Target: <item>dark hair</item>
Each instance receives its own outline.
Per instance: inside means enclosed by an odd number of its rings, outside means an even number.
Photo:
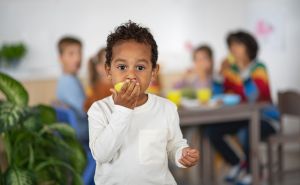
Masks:
[[[111,65],[112,55],[112,50],[114,46],[120,42],[125,41],[133,40],[139,43],[144,43],[150,45],[151,49],[151,58],[152,66],[155,67],[157,62],[158,54],[157,46],[156,42],[153,37],[148,28],[144,27],[141,26],[131,21],[128,21],[128,22],[121,25],[116,28],[107,38],[106,59],[106,63],[109,67]]]
[[[105,58],[105,52],[106,48],[101,48],[94,57],[90,58],[90,59],[88,63],[89,75],[89,80],[91,85],[95,85],[97,81],[98,79],[99,81],[99,75],[96,68],[96,65],[103,63],[105,63],[106,62],[102,60],[103,55]]]
[[[77,38],[70,36],[64,36],[66,37],[62,37],[59,41],[57,45],[59,53],[60,54],[62,54],[64,50],[64,48],[70,45],[74,45],[75,44],[81,46],[82,46],[82,45],[81,41]]]
[[[257,55],[259,48],[258,44],[256,40],[251,34],[244,31],[238,31],[236,32],[230,33],[227,37],[227,44],[229,48],[233,42],[236,42],[241,43],[246,46],[247,54],[251,61],[255,59],[257,56]]]
[[[202,51],[206,52],[210,59],[213,59],[213,52],[210,46],[206,45],[201,45],[199,46],[193,50],[193,59],[195,59],[195,56],[197,52]]]

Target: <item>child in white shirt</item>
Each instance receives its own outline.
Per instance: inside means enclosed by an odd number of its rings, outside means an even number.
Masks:
[[[90,146],[93,156],[97,163],[95,177],[95,185],[177,185],[168,168],[168,158],[179,167],[190,167],[195,165],[199,159],[199,151],[188,146],[186,140],[182,138],[182,134],[179,125],[179,119],[176,105],[165,99],[152,94],[145,93],[150,83],[151,79],[155,79],[160,66],[156,64],[158,55],[156,42],[148,29],[130,21],[120,26],[112,33],[107,37],[106,64],[106,72],[108,77],[114,85],[120,82],[124,82],[120,91],[111,88],[112,96],[105,98],[94,103],[88,111]]]

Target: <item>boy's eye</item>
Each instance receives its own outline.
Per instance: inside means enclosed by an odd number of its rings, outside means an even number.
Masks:
[[[136,69],[140,71],[144,70],[146,68],[143,66],[137,66]]]
[[[126,68],[126,66],[124,65],[120,65],[116,67],[121,70],[125,70]]]

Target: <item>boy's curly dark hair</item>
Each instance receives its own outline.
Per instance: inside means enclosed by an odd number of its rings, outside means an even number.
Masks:
[[[227,44],[229,48],[233,42],[237,42],[241,43],[246,46],[246,48],[248,56],[252,62],[257,56],[257,55],[259,48],[258,44],[255,38],[249,33],[240,30],[240,31],[235,32],[231,33],[227,36]]]
[[[107,37],[106,56],[106,65],[111,66],[112,54],[112,50],[115,45],[120,42],[123,41],[133,40],[139,43],[144,43],[150,45],[151,49],[151,57],[152,67],[155,68],[156,66],[157,61],[158,57],[158,53],[156,41],[154,39],[148,28],[144,27],[141,26],[129,20],[129,21],[117,27],[114,32],[113,32]]]

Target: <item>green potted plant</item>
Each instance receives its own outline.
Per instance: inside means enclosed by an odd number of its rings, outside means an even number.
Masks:
[[[2,66],[7,66],[9,67],[18,65],[20,61],[25,55],[27,51],[26,45],[20,42],[21,43],[7,44],[3,44],[0,50],[0,60],[2,64]]]
[[[3,144],[4,151],[0,156],[0,185],[33,185],[37,184],[46,185],[71,184],[83,184],[80,175],[83,171],[86,163],[86,157],[82,148],[75,136],[75,131],[69,125],[62,123],[56,123],[56,116],[53,108],[45,105],[28,106],[28,94],[24,87],[17,81],[5,74],[0,72],[0,91],[6,98],[0,101],[0,145]]]

